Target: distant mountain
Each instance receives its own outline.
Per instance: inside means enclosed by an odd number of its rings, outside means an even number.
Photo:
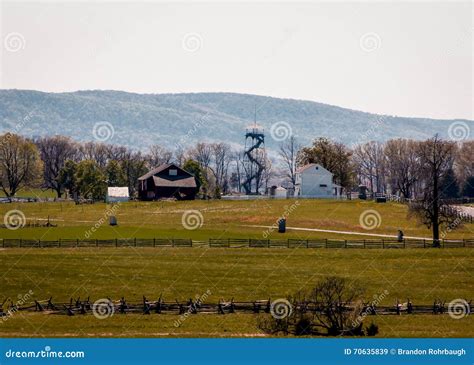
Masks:
[[[121,144],[143,150],[154,143],[170,147],[180,144],[185,146],[200,141],[223,141],[238,146],[243,146],[245,127],[254,123],[255,107],[257,123],[265,129],[267,147],[276,148],[278,139],[288,133],[288,125],[302,144],[308,144],[316,137],[324,136],[338,140],[350,145],[371,140],[384,141],[391,138],[402,137],[418,139],[424,139],[437,133],[447,138],[449,126],[455,122],[474,131],[474,121],[462,120],[438,120],[422,118],[411,118],[377,115],[309,101],[276,98],[253,95],[229,93],[143,94],[114,91],[82,91],[67,93],[52,93],[18,90],[0,90],[0,132],[12,131],[26,136],[67,135],[79,141],[92,141],[97,137],[107,139],[112,125],[113,137],[106,140],[107,143]],[[271,138],[272,125],[275,138]]]

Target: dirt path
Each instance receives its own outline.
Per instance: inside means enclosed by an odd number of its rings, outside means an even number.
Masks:
[[[286,229],[291,230],[303,231],[320,232],[340,234],[351,235],[369,236],[374,237],[398,238],[397,235],[376,234],[374,233],[366,233],[350,231],[343,231],[331,230],[311,228],[291,227],[286,227]],[[275,226],[251,225],[243,225],[246,227],[268,228],[272,228],[276,230]],[[408,239],[427,240],[432,239],[427,237],[422,237],[404,236],[404,238]]]

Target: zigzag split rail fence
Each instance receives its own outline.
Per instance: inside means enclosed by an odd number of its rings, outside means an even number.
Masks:
[[[263,313],[271,313],[273,303],[270,299],[247,302],[227,301],[222,300],[217,303],[204,303],[199,299],[182,302],[177,301],[167,302],[160,297],[157,301],[150,301],[144,295],[141,303],[129,303],[123,297],[119,300],[113,301],[109,299],[103,299],[93,302],[88,298],[84,300],[70,298],[70,302],[53,302],[52,298],[32,303],[28,305],[19,306],[10,301],[9,305],[5,306],[6,301],[2,304],[4,309],[0,311],[0,317],[7,317],[13,313],[20,311],[40,312],[50,314],[61,314],[70,316],[91,314],[98,311],[103,315],[134,313],[147,315],[152,314],[177,314],[177,315],[202,313],[215,314],[250,313],[256,314]],[[393,306],[377,306],[372,303],[365,303],[361,311],[369,315],[431,314],[442,314],[449,313],[449,305],[444,301],[437,299],[431,305],[415,305],[408,299],[406,303],[398,303]],[[291,311],[298,313],[322,312],[328,309],[317,303],[308,301],[290,303]],[[352,310],[356,305],[349,303],[334,303],[338,310]],[[471,301],[464,300],[464,316],[472,313],[474,306]],[[94,308],[102,305],[102,309]]]
[[[233,238],[217,239],[211,238],[206,241],[197,241],[189,239],[169,239],[157,238],[147,239],[136,238],[132,239],[69,239],[47,240],[9,239],[0,239],[0,247],[5,248],[55,248],[94,247],[199,247],[205,246],[219,248],[330,248],[373,248],[377,249],[384,248],[429,248],[433,247],[450,248],[474,248],[474,238],[458,240],[440,240],[438,244],[434,244],[432,240],[422,239],[404,239],[400,241],[393,239],[368,240],[364,239],[358,240],[314,239],[255,239],[251,238],[247,239]]]

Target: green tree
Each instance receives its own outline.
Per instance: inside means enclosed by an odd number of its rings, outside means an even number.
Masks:
[[[183,169],[192,174],[193,174],[195,179],[198,190],[199,192],[201,189],[205,190],[207,186],[207,181],[206,181],[204,172],[201,166],[197,161],[190,159],[184,163],[183,168]]]
[[[58,179],[59,185],[64,187],[68,191],[71,196],[77,191],[77,183],[76,179],[77,163],[71,160],[67,160],[64,165],[60,170],[58,175]]]
[[[106,183],[106,178],[100,168],[95,161],[89,160],[85,160],[80,162],[77,166],[77,170],[75,176],[77,184],[77,189],[81,197],[89,199],[95,199],[97,200],[105,198],[107,184]]]
[[[106,171],[105,172],[108,186],[127,186],[127,182],[125,174],[121,165],[118,161],[114,160],[110,160],[112,161],[109,161],[106,167]]]
[[[344,187],[349,187],[352,182],[354,174],[350,159],[352,154],[350,150],[341,143],[322,137],[317,139],[315,139],[311,147],[305,147],[299,151],[298,158],[298,164],[302,165],[311,163],[315,163],[319,164],[334,174],[334,182]]]

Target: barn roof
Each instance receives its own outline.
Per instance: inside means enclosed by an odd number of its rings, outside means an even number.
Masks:
[[[154,175],[162,171],[171,166],[176,166],[174,167],[179,168],[175,165],[173,164],[163,164],[159,166],[149,171],[149,172],[138,178],[138,180],[145,180]]]

